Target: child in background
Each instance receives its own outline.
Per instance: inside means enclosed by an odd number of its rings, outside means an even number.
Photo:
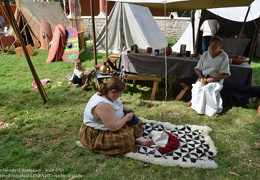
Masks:
[[[82,63],[81,63],[80,59],[76,59],[75,61],[74,59],[74,71],[72,76],[67,76],[69,83],[69,85],[74,84],[79,84],[77,85],[82,86],[84,82],[84,73],[85,69],[82,67]]]
[[[0,32],[4,32],[5,27],[6,25],[5,21],[2,15],[0,15]]]

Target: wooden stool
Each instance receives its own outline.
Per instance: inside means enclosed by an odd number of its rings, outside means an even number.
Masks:
[[[178,101],[180,100],[189,88],[189,86],[188,86],[184,83],[180,83],[180,85],[181,85],[183,89],[181,91],[177,96],[175,100]]]
[[[126,74],[124,78],[126,80],[133,80],[134,82],[137,81],[153,81],[153,87],[151,95],[151,100],[154,100],[157,92],[158,92],[158,89],[159,83],[161,80],[162,79],[161,76],[146,76],[140,75],[130,74]]]

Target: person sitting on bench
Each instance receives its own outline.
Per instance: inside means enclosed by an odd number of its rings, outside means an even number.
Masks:
[[[217,113],[221,112],[223,108],[222,101],[220,94],[220,92],[223,87],[223,83],[225,78],[229,77],[231,75],[229,65],[229,59],[227,54],[223,50],[222,52],[222,47],[223,43],[221,38],[217,36],[211,37],[209,50],[203,53],[195,69],[196,72],[199,77],[195,84],[192,84],[192,97],[190,101],[184,105],[190,107],[194,110],[199,114],[205,114],[209,116],[212,116]]]

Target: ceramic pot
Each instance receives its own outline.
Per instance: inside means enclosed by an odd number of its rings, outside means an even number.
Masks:
[[[168,45],[165,49],[166,56],[170,56],[172,52],[172,49],[169,44]]]
[[[186,57],[190,57],[191,53],[191,51],[186,51],[185,53]]]
[[[135,43],[134,48],[134,52],[137,53],[138,53],[138,47]]]
[[[147,53],[151,54],[152,52],[152,47],[147,47]]]

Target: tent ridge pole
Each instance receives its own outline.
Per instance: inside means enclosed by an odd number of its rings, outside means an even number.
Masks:
[[[241,27],[239,35],[237,41],[236,46],[234,47],[232,55],[236,56],[234,55],[236,55],[238,46],[243,32],[244,28],[246,24],[246,20],[248,16],[250,10],[250,6],[249,5],[244,21],[242,27]]]

